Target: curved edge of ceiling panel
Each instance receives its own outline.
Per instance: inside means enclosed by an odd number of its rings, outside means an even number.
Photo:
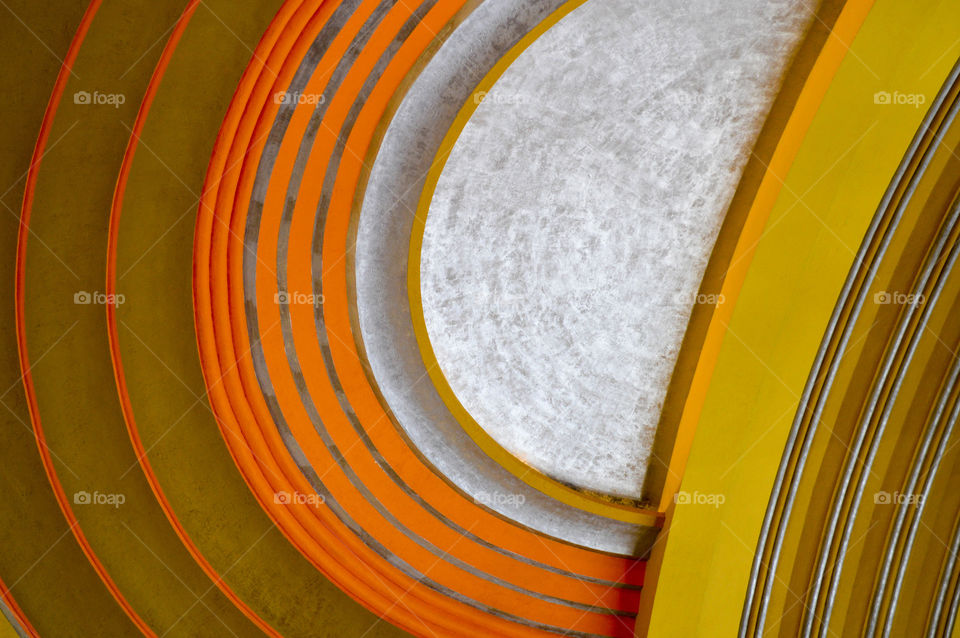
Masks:
[[[383,140],[370,153],[370,170],[361,192],[362,205],[356,213],[356,280],[351,291],[357,305],[356,324],[358,347],[371,367],[368,373],[376,394],[391,407],[389,417],[439,474],[469,496],[504,517],[559,539],[616,553],[643,555],[653,538],[649,531],[660,526],[658,512],[618,505],[574,489],[545,476],[509,455],[478,427],[467,427],[471,419],[444,389],[442,374],[423,348],[422,317],[416,285],[416,238],[422,213],[410,217],[439,171],[457,133],[477,105],[476,95],[491,84],[536,39],[583,2],[542,2],[523,6],[497,1],[483,3],[452,33],[396,103],[397,113],[384,120]],[[523,501],[523,507],[483,497],[495,493],[510,494]],[[499,37],[487,45],[483,44],[508,27],[511,39]],[[485,46],[482,56],[476,53],[477,46]]]
[[[25,262],[33,200],[40,164],[44,157],[54,119],[75,62],[88,31],[101,5],[101,0],[92,0],[78,27],[64,60],[45,113],[27,176],[21,212],[17,246],[16,290],[16,321],[17,343],[24,388],[26,392],[30,415],[43,464],[57,500],[71,531],[90,562],[110,592],[124,611],[141,631],[150,632],[149,628],[125,598],[94,552],[80,527],[58,478],[51,454],[41,427],[31,365],[27,347],[24,312],[25,296]]]
[[[951,346],[957,337],[942,313],[957,296],[956,281],[950,277],[957,257],[958,215],[956,165],[952,158],[958,135],[956,126],[959,63],[932,102],[874,217],[837,303],[790,434],[761,534],[741,623],[742,635],[753,625],[763,630],[775,601],[773,573],[787,566],[791,549],[787,540],[794,514],[803,510],[804,481],[815,480],[814,493],[834,491],[829,515],[811,516],[827,500],[816,496],[807,506],[805,527],[811,529],[810,519],[826,521],[822,535],[810,534],[803,540],[821,538],[819,546],[805,550],[817,556],[802,625],[805,636],[816,629],[823,631],[846,610],[845,628],[865,625],[867,634],[890,634],[902,598],[921,596],[919,583],[909,594],[901,590],[914,546],[923,544],[916,534],[921,523],[938,535],[922,517],[928,507],[957,417],[954,395],[959,368]],[[874,527],[885,522],[891,525],[877,569],[874,597],[869,607],[856,594],[847,602],[843,576],[859,558],[858,573],[868,573],[874,557],[863,544]],[[837,395],[846,403],[861,403],[861,413],[853,423],[837,422],[833,413]],[[820,428],[831,429],[844,454],[843,470],[831,475],[832,441],[823,442]],[[915,451],[907,469],[896,456],[911,445]],[[928,414],[921,437],[916,435],[917,414]],[[846,386],[843,367],[856,365]],[[859,522],[862,516],[873,521],[865,533]],[[924,621],[914,612],[909,626],[916,627]],[[937,393],[923,393],[922,385],[938,387]],[[943,497],[933,505],[951,511]],[[954,357],[940,358],[941,346]],[[949,537],[953,522],[938,537]],[[926,557],[928,569],[940,563]],[[872,483],[874,499],[865,498]],[[938,622],[933,621],[930,632],[936,633]],[[858,348],[859,361],[850,362]],[[888,586],[892,590],[885,610]],[[794,573],[809,566],[796,565]],[[896,508],[896,518],[886,515]]]
[[[463,129],[485,97],[510,65],[538,38],[570,13],[584,4],[585,0],[575,0],[564,3],[535,27],[493,64],[467,97],[451,122],[430,163],[417,204],[407,249],[406,290],[414,336],[422,361],[423,372],[429,376],[437,393],[454,419],[478,447],[498,465],[535,489],[558,501],[597,515],[618,521],[653,527],[662,525],[662,516],[655,510],[642,507],[637,501],[602,494],[564,483],[547,475],[521,460],[502,446],[477,423],[455,394],[438,361],[426,328],[421,291],[421,255],[428,211],[438,182],[447,160]],[[562,518],[557,512],[549,512],[553,517]],[[495,484],[504,482],[500,478]]]
[[[7,635],[25,637],[35,637],[39,635],[13,597],[12,594],[6,585],[0,580],[0,613],[4,617],[0,621],[0,636]],[[2,625],[6,623],[6,628]]]
[[[70,332],[81,323],[79,318],[67,327],[51,345],[48,339],[39,356],[31,361],[27,353],[26,342],[32,340],[44,342],[42,338],[29,337],[31,331],[56,325],[54,316],[36,321],[36,309],[29,322],[25,319],[32,306],[39,306],[37,289],[52,289],[54,295],[64,295],[61,283],[54,276],[43,282],[48,286],[38,288],[36,279],[30,279],[25,264],[32,263],[34,271],[43,270],[36,259],[28,261],[26,247],[28,242],[41,246],[56,257],[63,269],[59,274],[72,276],[77,281],[67,281],[70,286],[81,285],[88,290],[102,289],[104,269],[111,278],[115,273],[116,232],[119,220],[119,207],[123,200],[122,194],[134,157],[133,151],[141,141],[142,126],[164,74],[191,16],[199,5],[196,1],[187,4],[186,9],[178,2],[154,5],[155,16],[130,6],[112,5],[104,9],[98,1],[90,4],[60,72],[53,95],[50,101],[27,178],[18,246],[17,289],[17,331],[23,376],[38,445],[47,475],[63,514],[69,524],[60,538],[43,552],[37,562],[43,559],[66,537],[73,533],[100,579],[113,595],[117,605],[136,625],[138,630],[145,635],[164,634],[174,629],[196,635],[203,632],[225,630],[234,635],[259,635],[264,632],[277,635],[251,608],[232,592],[224,579],[273,528],[260,529],[253,543],[248,543],[228,565],[218,573],[213,570],[180,525],[145,458],[147,450],[129,448],[131,438],[136,445],[136,430],[123,387],[123,368],[119,354],[114,311],[123,301],[108,305],[108,311],[102,314],[95,311],[105,293],[72,292],[73,303],[82,314],[83,322],[95,324],[109,316],[113,331],[108,336],[112,364],[116,365],[119,386],[109,390],[115,401],[118,388],[124,401],[124,417],[131,416],[129,438],[124,434],[126,445],[118,447],[120,429],[113,427],[108,436],[92,442],[99,453],[92,453],[82,467],[73,460],[68,464],[53,448],[65,453],[70,447],[63,437],[68,434],[89,451],[91,436],[84,437],[84,430],[54,428],[52,443],[49,427],[41,429],[38,410],[47,410],[46,426],[51,420],[58,426],[72,415],[51,409],[49,390],[55,371],[70,372],[71,365],[63,365],[64,348],[56,349],[60,343],[77,345],[69,339]],[[47,222],[55,209],[50,204],[51,186],[46,182],[62,167],[60,153],[73,159],[78,151],[81,156],[89,152],[88,164],[101,169],[98,175],[73,191],[60,189],[58,194],[72,196],[79,205],[76,217],[82,220],[86,198],[96,196],[99,202],[112,197],[116,206],[109,220],[109,227],[102,225],[108,218],[99,216],[91,220],[83,219],[85,226],[72,236],[65,231],[56,236],[57,241],[91,242],[90,233],[95,232],[94,240],[107,239],[109,264],[97,263],[95,257],[102,253],[95,248],[86,254],[94,257],[92,264],[83,264],[83,268],[73,261],[68,266],[44,239],[51,240],[50,228],[45,226],[39,235],[30,222]],[[128,80],[125,84],[110,87],[121,92],[111,94],[118,109],[141,90],[144,96],[136,121],[136,130],[130,130],[121,119],[96,113],[86,120],[82,117],[65,123],[55,122],[55,116],[68,101],[63,99],[66,85],[86,79],[89,84],[74,84],[69,88],[76,88],[72,106],[68,106],[65,119],[80,115],[85,106],[101,103],[90,101],[88,88],[97,87],[95,76],[104,50],[109,50],[112,64],[133,64],[122,74],[109,63],[102,66]],[[261,34],[262,17],[234,29],[221,29],[219,36],[228,45],[219,50],[238,55],[234,64],[245,62],[249,54],[237,31],[247,36]],[[91,357],[89,351],[85,358],[76,359],[73,363],[97,384],[98,399],[106,399],[107,389],[102,383],[109,375],[103,359],[93,354],[94,366],[85,359]],[[221,19],[213,12],[224,8],[207,6],[208,13],[190,24],[200,23],[188,39],[195,52],[197,44],[210,46],[209,28]],[[281,604],[290,608],[272,616],[290,630],[287,615],[304,615],[299,611],[308,612],[316,605],[298,603],[294,597]],[[112,464],[120,478],[111,477],[116,483],[104,491],[97,489],[107,487],[91,474],[89,462],[109,468]],[[99,152],[109,153],[106,148],[98,147],[97,142],[103,147],[113,143],[114,156],[121,171],[119,183],[115,184],[108,163],[98,167]],[[79,131],[88,126],[88,121],[95,121],[101,128],[91,127],[96,136],[96,141],[84,147],[77,135],[68,136],[75,128]],[[112,497],[113,508],[126,507],[123,518],[109,512],[110,508],[96,512],[102,496]],[[187,331],[180,334],[180,346],[187,345],[187,354],[196,357],[191,322]],[[204,465],[185,466],[194,488],[207,477],[201,474]],[[247,5],[250,18],[267,8],[269,18],[275,12],[268,2]],[[77,632],[93,633],[93,627],[71,626],[58,627],[61,636]],[[265,606],[260,593],[248,589],[246,593],[253,595],[259,609],[275,607],[270,600]],[[322,585],[315,593],[327,597],[329,603],[335,602],[338,596],[330,596],[330,588]],[[158,59],[147,54],[161,41],[167,42]],[[94,620],[101,629],[117,624],[101,615]],[[126,544],[123,564],[118,563],[116,549],[109,546]],[[117,115],[133,116],[138,103],[131,100],[131,104]],[[56,366],[37,366],[48,357],[61,359]],[[389,635],[395,632],[387,624],[376,630],[376,635]],[[346,613],[363,622],[363,615],[355,613],[360,608],[346,608]],[[164,423],[167,432],[181,421],[182,417]],[[147,482],[138,483],[140,468],[147,474]],[[62,297],[55,297],[53,302],[58,309],[63,307]],[[125,30],[117,26],[135,24],[142,28]],[[224,494],[212,494],[207,503],[223,498]],[[35,375],[41,377],[39,394],[33,380]],[[158,450],[153,449],[160,440],[155,438],[148,448],[156,454]],[[188,235],[186,244],[189,257],[192,235]],[[343,613],[335,611],[328,618],[334,620]],[[92,593],[79,591],[73,594],[83,597]],[[70,392],[64,392],[62,399],[71,400]],[[202,399],[199,394],[192,405],[197,406]],[[45,398],[38,409],[38,394]],[[174,20],[169,29],[164,26],[170,18]],[[107,283],[107,290],[112,290],[112,277]],[[243,615],[254,623],[244,624]],[[189,276],[184,290],[189,294]],[[247,561],[243,566],[244,571],[251,569]],[[50,143],[51,131],[58,133]],[[205,27],[208,33],[195,33]],[[172,227],[159,235],[162,239]],[[59,144],[58,153],[50,152]],[[135,22],[131,22],[132,13],[136,13]],[[224,105],[230,94],[223,95]],[[151,63],[151,56],[156,62],[156,69]],[[168,171],[173,171],[157,157]],[[194,210],[195,204],[191,203],[188,211]],[[82,114],[87,115],[94,109],[88,109]],[[158,240],[151,238],[153,248]],[[113,526],[113,531],[107,532],[107,526]],[[305,631],[305,626],[292,631]],[[109,122],[109,130],[101,125]],[[62,387],[70,387],[69,379]],[[73,499],[65,495],[73,491]],[[77,484],[74,480],[91,482]],[[181,211],[179,221],[186,215]],[[71,265],[83,274],[74,272]],[[367,629],[374,629],[375,621]],[[155,149],[147,147],[152,155]],[[188,295],[186,309],[190,308]],[[129,325],[120,321],[129,331]],[[226,599],[217,599],[222,593]],[[48,627],[51,619],[45,618]],[[161,358],[159,364],[167,365]],[[142,66],[131,73],[142,62]]]
[[[815,25],[799,50],[759,140],[724,221],[699,294],[724,300],[716,305],[699,304],[694,310],[657,432],[658,459],[669,459],[653,464],[652,475],[646,486],[650,498],[658,499],[660,511],[668,511],[679,490],[721,347],[756,249],[764,236],[774,203],[784,188],[784,177],[790,169],[839,66],[847,54],[847,42],[853,41],[874,0],[845,0],[837,3],[823,3]]]
[[[193,559],[228,599],[264,633],[271,636],[281,635],[244,602],[230,587],[199,550],[177,517],[152,467],[144,443],[139,434],[127,386],[120,348],[116,304],[105,304],[111,358],[121,406],[131,441],[139,463],[159,504],[171,525]],[[126,187],[145,124],[158,89],[177,46],[201,0],[190,0],[171,31],[138,109],[136,120],[131,128],[129,141],[125,151],[114,191],[110,214],[105,290],[107,297],[117,297],[117,243]]]
[[[271,51],[255,61],[253,71],[240,78],[242,67],[251,55],[241,42],[218,50],[217,62],[210,59],[208,34],[212,28],[231,38],[236,36],[218,26],[222,6],[196,12],[162,81],[153,86],[149,112],[142,108],[130,140],[114,198],[107,269],[107,291],[126,300],[107,314],[121,401],[137,457],[168,519],[195,561],[218,589],[265,634],[301,635],[316,631],[317,618],[322,616],[328,632],[394,634],[400,631],[351,605],[340,591],[311,565],[275,529],[238,474],[208,406],[202,404],[205,390],[195,343],[191,296],[193,227],[185,221],[194,211],[219,124],[237,86],[270,69],[284,54],[284,34],[297,33],[324,8],[300,1],[253,6],[241,32],[249,38],[259,38],[260,51]],[[216,72],[219,65],[236,69],[235,78]],[[150,307],[161,302],[168,309],[159,317]],[[205,489],[196,489],[197,471],[201,471]],[[194,107],[183,114],[184,95]],[[155,205],[159,193],[167,200],[164,207]],[[160,397],[150,388],[165,387],[165,396]],[[158,247],[158,236],[170,245]],[[265,31],[261,24],[273,18]]]
[[[2,518],[7,522],[3,533],[2,572],[5,582],[0,584],[3,611],[10,624],[0,629],[3,635],[35,636],[51,634],[55,627],[72,627],[95,620],[105,631],[117,633],[134,631],[133,625],[113,599],[70,532],[44,470],[22,388],[12,311],[5,332],[9,339],[3,354],[8,388],[2,398],[5,426],[3,430],[4,470],[0,477],[5,495]],[[51,50],[67,58],[72,47],[74,51],[92,12],[86,4],[57,8],[11,5],[7,9],[28,23],[39,39],[22,40],[17,64],[5,65],[2,73],[7,91],[19,97],[6,103],[5,157],[2,170],[8,184],[6,191],[10,201],[21,199],[25,178],[37,144],[37,131],[43,120],[52,87],[62,69],[61,59],[50,55]],[[15,297],[15,261],[12,255],[20,227],[11,223],[4,231],[3,240],[8,248],[3,280],[8,282],[3,294]],[[14,220],[20,211],[5,203]],[[24,28],[23,36],[33,38]]]

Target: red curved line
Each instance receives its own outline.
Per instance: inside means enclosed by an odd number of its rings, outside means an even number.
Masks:
[[[178,519],[155,474],[138,431],[125,377],[120,349],[115,305],[107,303],[106,310],[111,359],[125,423],[139,463],[156,498],[171,525],[192,557],[213,582],[232,603],[266,634],[277,637],[282,636],[244,602],[224,581],[222,577],[202,554]],[[179,19],[166,44],[149,83],[128,141],[113,197],[108,235],[108,247],[106,277],[106,292],[108,296],[116,293],[116,263],[119,227],[125,191],[141,134],[160,84],[175,50],[201,0],[190,0]]]
[[[39,638],[39,634],[32,625],[23,611],[16,602],[12,595],[11,591],[7,588],[4,582],[0,578],[0,597],[13,614],[21,628],[25,630],[30,636]]]
[[[30,368],[25,327],[25,270],[31,210],[40,166],[56,113],[72,68],[86,35],[102,0],[91,0],[71,43],[56,80],[52,94],[45,111],[38,139],[35,146],[27,176],[18,232],[16,263],[15,308],[18,355],[29,412],[44,469],[61,510],[84,554],[116,601],[141,632],[148,636],[156,636],[125,598],[93,550],[82,531],[56,474],[41,425],[38,402]]]

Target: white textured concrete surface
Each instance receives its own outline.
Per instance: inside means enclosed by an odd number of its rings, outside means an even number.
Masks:
[[[541,37],[506,71],[464,129],[441,176],[427,219],[421,269],[425,319],[436,356],[456,395],[481,426],[509,451],[548,475],[596,491],[631,497],[640,496],[660,410],[702,275],[726,209],[794,48],[813,17],[805,0],[590,0]]]
[[[355,251],[356,301],[359,332],[371,375],[395,421],[433,468],[475,501],[510,520],[549,536],[603,551],[629,555],[646,555],[656,538],[657,528],[635,525],[592,514],[559,501],[525,484],[484,453],[454,418],[431,383],[413,333],[407,289],[407,260],[414,215],[427,173],[445,135],[460,109],[484,75],[516,42],[562,4],[564,0],[485,0],[451,35],[413,83],[387,129],[370,174],[358,221]]]

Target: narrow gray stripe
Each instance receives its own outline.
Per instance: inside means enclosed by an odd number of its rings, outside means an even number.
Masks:
[[[640,590],[637,586],[581,575],[533,560],[490,543],[449,520],[406,484],[380,454],[361,426],[357,423],[351,407],[343,401],[342,391],[337,381],[335,387],[344,410],[351,417],[351,423],[379,464],[408,495],[458,533],[498,553],[551,572],[608,587],[630,590]],[[309,153],[304,150],[311,148],[327,105],[326,100],[317,107],[308,125],[287,192],[278,245],[278,286],[280,291],[287,291],[285,267],[291,219],[297,191],[301,182]],[[247,247],[245,254],[252,257],[244,262],[244,276],[249,335],[252,343],[256,341],[257,312],[255,306],[255,289],[256,263],[251,258],[256,255],[259,225],[263,203],[261,199],[249,208],[245,243]],[[264,154],[256,181],[259,192],[265,193],[274,160],[291,114],[287,113],[279,132],[271,131],[271,138],[276,133],[276,143]],[[305,456],[287,427],[276,403],[268,402],[281,429],[281,434],[291,454],[306,465]],[[308,73],[299,69],[290,88],[291,92],[302,91],[322,53],[322,49],[311,56],[313,65]],[[288,309],[281,306],[281,316],[284,333],[284,342],[288,352],[295,351],[290,334]],[[254,365],[259,376],[268,377],[261,347],[258,342],[252,350]],[[333,72],[327,91],[332,96],[350,65],[341,63]],[[299,391],[305,398],[308,393],[297,363],[294,376]],[[275,396],[270,383],[261,385],[268,398]],[[318,430],[323,427],[319,417],[311,415]],[[323,341],[325,357],[329,356],[329,346]],[[346,136],[341,136],[337,157],[342,151],[342,143]],[[334,369],[327,358],[328,369]]]
[[[874,635],[876,630],[891,568],[903,532],[903,528],[907,515],[912,509],[909,503],[899,503],[893,529],[887,540],[887,546],[881,566],[881,570],[868,618],[866,635]],[[944,412],[955,385],[960,369],[959,359],[950,371],[948,383],[941,389],[941,395],[932,418],[928,420],[928,425],[918,453],[915,456],[909,477],[903,493],[912,495],[920,478],[929,449],[940,426]],[[904,560],[909,556],[911,540],[904,546],[891,600],[898,598]],[[955,226],[960,208],[960,203],[956,203],[950,222],[950,230]],[[949,275],[956,258],[956,245],[952,252],[945,274]],[[947,276],[942,275],[934,294],[938,297]],[[918,515],[911,525],[910,539],[915,533],[914,525],[920,521]],[[886,623],[890,622],[893,610],[891,609],[886,618]],[[891,395],[889,406],[895,401],[895,396]],[[888,625],[883,634],[885,637],[889,631]],[[918,328],[917,333],[922,335],[922,328]],[[882,436],[882,427],[876,436]],[[870,470],[868,464],[864,472]],[[922,511],[922,502],[918,510]]]
[[[908,342],[904,357],[897,363],[898,355],[903,352],[903,344],[917,309],[917,304],[910,304],[901,318],[893,340],[883,362],[880,375],[874,380],[874,390],[868,402],[866,412],[859,420],[855,442],[850,451],[830,518],[828,533],[823,543],[818,574],[826,569],[837,526],[840,522],[848,487],[856,474],[857,480],[850,502],[850,513],[844,521],[824,604],[824,609],[820,624],[825,631],[829,626],[837,589],[842,574],[853,525],[865,487],[866,481],[898,393],[936,301],[935,297],[925,304],[919,322],[919,327]],[[918,281],[914,283],[911,292],[918,293],[924,290],[943,251],[947,238],[946,229],[942,229]],[[924,172],[953,120],[960,109],[960,100],[952,107],[932,148],[922,167]],[[876,429],[862,464],[859,459],[877,408],[881,410]],[[890,386],[889,393],[884,400],[884,390]],[[956,222],[956,210],[949,226]],[[819,596],[819,588],[813,592],[815,597]]]

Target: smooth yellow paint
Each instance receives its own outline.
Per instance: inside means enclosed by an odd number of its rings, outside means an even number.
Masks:
[[[665,512],[673,501],[679,488],[722,343],[756,247],[763,235],[773,206],[783,187],[783,177],[789,170],[828,88],[847,51],[847,43],[853,40],[873,4],[873,0],[855,0],[846,3],[832,30],[831,35],[824,44],[796,102],[774,152],[765,168],[765,172],[739,235],[719,293],[726,302],[716,307],[703,342],[692,381],[680,417],[661,496],[659,510]]]
[[[5,615],[0,614],[0,638],[18,638],[19,635]]]
[[[412,229],[407,271],[408,293],[415,336],[428,373],[444,403],[464,429],[485,453],[506,469],[532,487],[564,503],[592,513],[621,521],[650,526],[656,526],[662,518],[657,512],[638,508],[589,491],[576,489],[551,478],[525,463],[500,445],[476,422],[454,393],[437,360],[425,324],[421,296],[420,265],[424,231],[431,201],[444,166],[463,129],[482,100],[480,96],[488,92],[511,64],[537,39],[587,0],[571,0],[554,11],[507,52],[480,82],[459,112],[443,140],[427,175]]]
[[[911,139],[960,50],[955,26],[960,24],[960,4],[949,0],[907,2],[878,0],[853,41],[840,42],[848,51],[783,183],[759,241],[719,351],[680,488],[686,494],[723,495],[723,505],[679,505],[672,520],[654,600],[649,635],[653,637],[736,636],[753,555],[764,512],[798,400],[835,303],[866,228]],[[874,104],[875,91],[924,94],[925,107]]]

